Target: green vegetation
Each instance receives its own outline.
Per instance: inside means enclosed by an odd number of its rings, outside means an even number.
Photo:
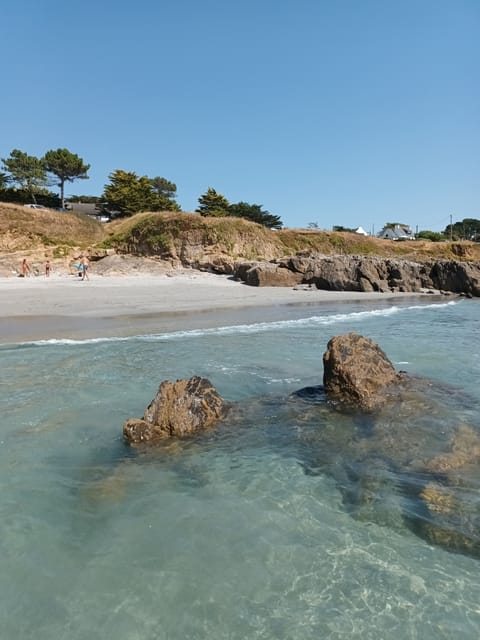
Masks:
[[[466,240],[478,240],[480,237],[480,220],[476,219],[466,218],[461,221],[447,226],[444,231],[445,237],[457,240],[461,239]]]
[[[397,243],[372,237],[366,237],[353,233],[286,229],[274,230],[239,217],[203,217],[195,214],[170,212],[140,213],[104,225],[81,213],[61,212],[45,209],[29,209],[13,204],[0,204],[0,251],[25,250],[47,247],[53,251],[53,258],[68,255],[72,247],[95,247],[112,248],[119,252],[145,256],[155,256],[175,263],[194,264],[196,260],[208,260],[212,256],[228,262],[257,259],[270,260],[301,252],[329,255],[349,254],[421,260],[430,259],[452,259],[471,260],[480,259],[480,243],[468,242],[441,242],[421,241]]]
[[[0,172],[0,191],[6,188],[8,183],[8,176],[6,173]]]
[[[205,217],[237,217],[246,219],[272,229],[280,229],[282,226],[282,222],[279,216],[274,215],[262,210],[262,205],[252,204],[242,201],[235,204],[230,204],[226,198],[221,194],[217,193],[215,189],[209,188],[206,193],[199,197],[199,206],[196,212]]]
[[[397,222],[388,222],[383,226],[386,228],[393,228],[397,226],[404,228],[409,228],[409,225],[403,223]]]
[[[70,254],[71,248],[72,245],[57,245],[53,250],[52,258],[62,258],[66,257]]]
[[[173,202],[176,197],[177,188],[175,184],[162,177],[158,176],[151,179],[150,180],[151,185],[153,190],[161,200],[163,198],[169,205],[174,204],[178,207],[178,211],[181,208]]]
[[[30,156],[24,152],[14,148],[8,158],[2,158],[3,168],[9,173],[3,182],[11,182],[18,185],[20,188],[28,193],[33,203],[37,203],[36,196],[45,189],[47,182],[46,171],[44,162],[34,156]]]
[[[180,211],[179,205],[171,198],[176,190],[176,186],[165,179],[160,177],[151,179],[146,176],[139,176],[134,172],[128,172],[118,169],[109,175],[109,184],[105,185],[103,197],[104,203],[103,207],[106,213],[115,217],[127,217],[139,212],[148,211]]]
[[[21,204],[32,203],[32,196],[30,192],[26,190],[13,187],[0,189],[0,202],[7,202]],[[42,206],[52,208],[58,208],[60,205],[60,200],[57,195],[45,189],[37,191],[35,197],[36,203]]]
[[[84,165],[83,160],[66,149],[48,150],[43,158],[31,156],[17,149],[13,149],[8,158],[2,158],[3,167],[8,173],[0,173],[0,196],[3,201],[17,202],[21,203],[31,202],[41,204],[45,206],[65,206],[64,191],[65,182],[88,178],[87,173],[90,165]],[[46,189],[48,182],[47,173],[58,179],[58,185],[60,189],[60,200]],[[8,183],[14,186],[7,189]]]
[[[229,209],[228,215],[235,217],[240,217],[262,225],[271,229],[279,229],[283,226],[280,217],[271,214],[267,211],[262,211],[262,205],[253,204],[249,204],[245,202],[240,202],[230,206]]]
[[[227,199],[221,194],[217,193],[215,189],[211,188],[208,188],[206,193],[200,196],[198,200],[199,206],[196,210],[196,212],[203,216],[208,217],[206,216],[218,217],[227,216],[230,205]]]
[[[65,208],[65,183],[88,178],[89,164],[85,164],[82,158],[64,148],[47,151],[41,159],[14,148],[8,157],[2,159],[0,175],[0,202],[37,203],[44,206]],[[129,217],[141,212],[180,212],[181,208],[177,202],[177,185],[161,176],[151,178],[117,168],[112,172],[101,196],[71,196],[68,201],[97,204],[98,213],[103,213],[111,219]],[[211,187],[198,198],[199,205],[195,211],[205,218],[240,218],[254,222],[268,229],[282,230],[283,225],[280,217],[263,209],[263,205],[249,203],[245,201],[230,203],[226,197]],[[446,240],[467,240],[480,241],[480,220],[469,218],[447,226],[443,233],[424,230],[417,234],[417,238],[437,243]],[[47,190],[49,174],[55,178],[61,197]],[[342,238],[330,239],[329,244],[343,251],[345,242]],[[417,253],[414,248],[394,248],[392,252],[404,255]],[[332,231],[347,234],[355,230],[336,224]],[[398,226],[408,230],[409,226],[398,222],[386,222],[385,228]],[[308,229],[315,232],[319,229],[318,221],[308,223]],[[356,243],[368,250],[370,245],[359,239]],[[165,244],[164,236],[157,241]]]
[[[74,203],[85,203],[96,204],[101,202],[101,198],[99,196],[79,195],[71,195],[67,200],[67,202]]]
[[[441,242],[447,239],[443,233],[426,230],[422,230],[416,234],[416,238],[419,239],[428,240],[432,242]]]
[[[355,232],[355,229],[351,228],[349,228],[339,225],[334,225],[332,229],[333,231],[340,232]]]
[[[59,179],[57,184],[60,189],[61,208],[65,208],[65,203],[64,190],[65,182],[72,182],[78,179],[88,179],[87,172],[91,165],[85,165],[80,157],[64,148],[60,149],[47,151],[42,161],[47,172]]]

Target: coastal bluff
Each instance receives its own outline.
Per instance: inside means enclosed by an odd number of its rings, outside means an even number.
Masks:
[[[480,261],[434,260],[418,261],[356,255],[327,255],[315,253],[301,253],[270,261],[245,261],[236,265],[233,277],[251,286],[285,286],[308,285],[320,289],[334,291],[379,292],[420,292],[424,290],[437,290],[461,294],[472,297],[480,297]]]
[[[82,214],[49,210],[35,210],[8,203],[0,203],[0,277],[18,276],[18,267],[23,258],[27,257],[34,273],[41,274],[47,258],[56,274],[69,274],[69,263],[85,252],[94,263],[94,271],[101,275],[126,275],[132,272],[161,274],[182,269],[195,270],[231,276],[247,285],[259,287],[285,287],[306,286],[324,290],[363,292],[414,292],[431,289],[473,296],[480,296],[480,243],[468,241],[433,242],[418,240],[414,242],[395,242],[349,232],[289,228],[274,230],[241,218],[229,217],[206,217],[186,212],[146,212],[102,224]]]

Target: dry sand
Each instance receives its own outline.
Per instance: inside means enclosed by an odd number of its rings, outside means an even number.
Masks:
[[[270,287],[250,287],[224,276],[186,270],[181,270],[167,275],[101,276],[92,272],[88,281],[83,281],[75,275],[54,274],[49,278],[42,276],[23,278],[0,278],[0,343],[56,338],[68,338],[77,339],[117,335],[135,335],[143,333],[217,326],[269,319],[281,319],[287,305],[299,305],[346,301],[382,300],[416,294],[389,294],[324,291],[301,286],[297,289]]]

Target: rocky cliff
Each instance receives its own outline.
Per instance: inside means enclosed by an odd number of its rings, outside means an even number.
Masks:
[[[480,261],[434,260],[416,261],[376,257],[311,254],[303,253],[271,261],[243,262],[236,265],[234,272],[235,277],[251,286],[293,286],[297,284],[308,284],[320,289],[336,291],[383,292],[419,292],[425,289],[443,290],[476,297],[480,296]]]
[[[127,219],[117,221],[106,226],[109,237],[107,244],[119,253],[147,257],[153,257],[168,262],[175,267],[179,266],[216,271],[220,273],[233,273],[239,262],[257,260],[266,261],[279,260],[284,256],[292,256],[301,253],[331,256],[344,255],[355,255],[414,260],[456,259],[471,260],[480,259],[480,243],[393,242],[372,237],[365,237],[352,233],[302,229],[284,229],[275,231],[241,218],[207,218],[192,213],[142,213]]]

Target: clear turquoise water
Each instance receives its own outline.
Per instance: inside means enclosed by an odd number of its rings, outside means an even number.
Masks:
[[[124,640],[330,639],[477,638],[480,634],[480,560],[429,544],[395,517],[386,523],[375,516],[358,518],[346,504],[338,478],[331,469],[307,474],[309,453],[299,437],[302,426],[297,414],[282,409],[289,394],[305,386],[322,384],[322,355],[330,336],[355,330],[377,341],[398,368],[454,385],[476,400],[480,376],[479,301],[431,304],[307,306],[276,311],[283,319],[209,330],[82,342],[54,342],[0,346],[0,405],[2,421],[0,432],[0,637],[9,640],[89,640],[93,638]],[[225,399],[242,403],[244,415],[211,432],[137,456],[124,447],[121,436],[124,419],[142,414],[161,381],[195,375],[207,376]],[[459,418],[479,427],[480,413],[475,401],[459,407]],[[344,417],[322,413],[322,421],[330,428],[342,428]]]

